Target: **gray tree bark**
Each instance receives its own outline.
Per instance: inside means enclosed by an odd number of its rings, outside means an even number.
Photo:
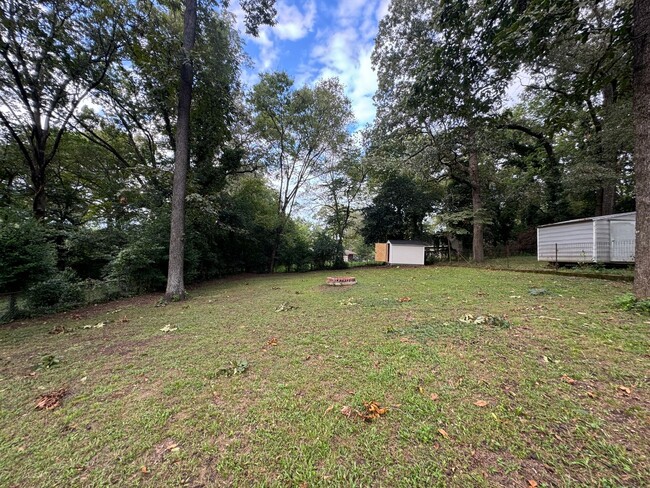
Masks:
[[[193,78],[193,71],[191,55],[195,40],[196,26],[196,0],[185,0],[185,5],[183,39],[183,57],[180,69],[180,80],[178,110],[176,130],[176,141],[173,184],[168,272],[165,300],[185,299],[184,272],[185,204],[187,177],[189,164],[189,146],[190,114]]]
[[[636,246],[634,292],[638,299],[650,299],[650,0],[635,0],[633,6],[633,105],[634,127],[634,158],[636,201]]]
[[[484,261],[484,225],[482,219],[482,201],[480,188],[479,163],[479,157],[475,143],[475,136],[472,132],[470,135],[469,154],[469,178],[472,196],[473,224],[473,237],[472,241],[473,253],[473,258],[475,262],[479,263]]]

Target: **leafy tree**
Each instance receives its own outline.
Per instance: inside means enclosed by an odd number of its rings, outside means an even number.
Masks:
[[[273,272],[277,253],[282,237],[298,196],[315,176],[322,173],[329,155],[337,152],[348,137],[347,129],[352,120],[350,101],[344,94],[340,82],[335,79],[322,80],[313,87],[293,88],[293,81],[285,72],[263,74],[259,83],[254,87],[249,99],[254,115],[254,131],[260,139],[255,150],[266,166],[279,187],[277,202],[277,210],[280,220],[275,232],[275,239],[268,269]]]
[[[375,97],[378,108],[378,137],[408,137],[421,144],[419,152],[431,147],[438,147],[438,161],[455,173],[454,177],[465,179],[472,191],[473,225],[473,252],[475,261],[483,260],[483,234],[482,199],[479,166],[482,139],[486,130],[486,122],[494,113],[508,81],[509,72],[506,68],[492,62],[487,49],[493,39],[495,19],[483,15],[480,3],[466,1],[452,2],[429,0],[422,2],[392,1],[388,15],[381,22],[372,58],[378,72],[379,86]]]
[[[316,234],[313,245],[313,261],[315,269],[324,269],[329,266],[338,267],[343,267],[346,265],[342,261],[342,252],[341,247],[338,241],[330,236],[327,232],[322,230]]]
[[[184,243],[185,221],[185,204],[187,177],[190,155],[190,113],[193,83],[192,51],[194,46],[196,34],[196,16],[197,4],[196,0],[185,0],[185,9],[182,56],[180,68],[180,83],[175,140],[175,154],[173,188],[171,211],[171,226],[169,252],[169,262],[167,284],[165,295],[165,300],[180,299],[185,297],[184,276]],[[242,7],[246,13],[246,22],[247,30],[253,34],[257,33],[258,22],[264,22],[272,24],[275,11],[272,0],[249,0],[242,3]]]
[[[72,117],[84,100],[104,79],[109,69],[119,59],[127,18],[128,2],[116,1],[50,0],[43,2],[14,0],[0,2],[0,21],[3,27],[0,33],[0,124],[15,142],[29,171],[33,195],[33,213],[39,219],[44,219],[46,208],[46,169],[55,156]]]
[[[359,147],[352,145],[343,152],[340,159],[324,172],[321,183],[323,204],[320,211],[325,220],[326,227],[330,229],[335,239],[338,250],[334,265],[343,266],[344,239],[357,203],[362,195],[362,191],[368,175],[368,165],[365,163]]]
[[[16,313],[16,297],[18,293],[25,290],[31,285],[46,278],[56,271],[55,248],[50,241],[48,233],[44,226],[37,221],[27,216],[11,214],[3,214],[0,218],[0,293],[9,293],[10,301],[7,319],[12,321]]]
[[[424,237],[424,219],[433,211],[435,203],[440,199],[438,192],[425,183],[416,181],[406,175],[397,175],[391,177],[384,182],[374,198],[371,205],[363,210],[364,218],[364,225],[361,231],[366,243],[383,242],[389,239],[420,239]]]

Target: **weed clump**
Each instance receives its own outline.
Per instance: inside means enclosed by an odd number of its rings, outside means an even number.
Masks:
[[[616,306],[624,311],[628,311],[640,313],[646,315],[650,315],[650,299],[641,300],[636,298],[633,294],[627,293],[622,296],[616,299]]]

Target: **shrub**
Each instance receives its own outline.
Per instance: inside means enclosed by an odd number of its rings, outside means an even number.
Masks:
[[[616,304],[621,310],[636,312],[650,315],[650,300],[640,300],[636,298],[632,293],[628,293],[616,299]]]
[[[66,270],[54,274],[48,278],[29,287],[26,293],[26,301],[28,314],[37,314],[61,311],[84,303],[84,293],[83,288],[76,275],[72,270]]]

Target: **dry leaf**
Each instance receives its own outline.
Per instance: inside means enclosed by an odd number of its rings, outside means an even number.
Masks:
[[[566,375],[562,375],[561,380],[569,384],[573,384],[577,381],[573,379],[572,378],[565,374]]]
[[[591,392],[587,392],[587,395],[591,398],[595,398],[596,396],[595,394]]]
[[[41,410],[50,410],[55,408],[59,406],[62,398],[68,394],[68,390],[65,388],[60,388],[60,389],[46,394],[40,397],[36,405],[36,409]]]
[[[334,406],[335,405],[331,405],[325,410],[324,414],[326,414],[333,410]]]
[[[267,341],[267,345],[270,346],[277,346],[278,344],[278,340],[276,337],[272,337]]]
[[[374,402],[364,402],[364,406],[366,410],[366,413],[358,415],[365,421],[370,422],[375,419],[387,413],[388,409],[384,407],[381,407],[378,403]]]
[[[474,402],[474,405],[478,407],[484,407],[488,405],[488,402],[483,400],[476,400],[478,401]]]
[[[534,488],[538,487],[538,483],[533,479],[529,479],[528,482],[529,488]]]
[[[435,393],[431,393],[430,395],[430,399],[433,401],[436,401],[439,397],[439,395]]]
[[[403,297],[398,299],[398,301],[401,303],[413,301],[411,297]]]
[[[449,437],[447,433],[444,429],[441,428],[437,431],[446,439],[450,438]]]
[[[618,389],[622,391],[627,395],[630,395],[631,393],[631,389],[627,387],[621,385],[617,387],[619,388]]]
[[[343,406],[340,411],[343,415],[349,418],[352,415],[353,411],[352,407],[348,406]]]
[[[148,468],[144,465],[142,467],[141,465],[140,471],[143,473],[149,473],[149,472]]]
[[[417,388],[420,394],[423,394],[424,392],[423,388],[422,386],[418,386]]]

